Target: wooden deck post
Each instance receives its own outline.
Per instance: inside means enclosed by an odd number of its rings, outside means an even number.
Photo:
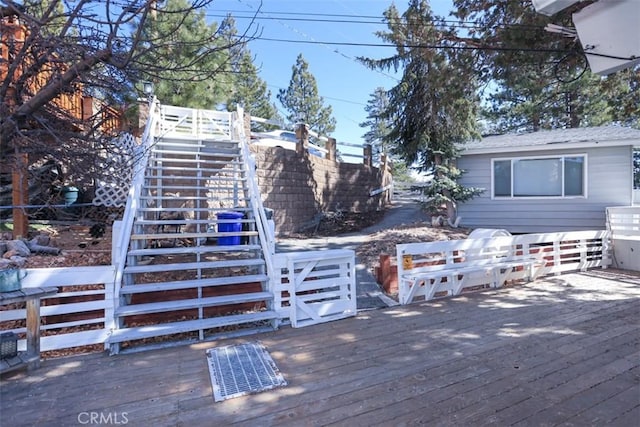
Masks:
[[[298,142],[296,145],[296,153],[305,155],[307,152],[309,133],[309,128],[307,124],[303,123],[298,123],[296,127],[295,131]]]
[[[328,160],[335,161],[336,159],[336,139],[334,138],[329,137],[327,140],[325,147],[327,151],[326,157]]]
[[[13,238],[16,239],[21,236],[26,238],[28,231],[28,217],[24,208],[20,207],[28,204],[29,197],[28,190],[28,154],[24,153],[16,153],[15,160],[12,167],[12,203],[13,207],[12,211],[13,219]]]
[[[371,167],[372,165],[372,148],[371,144],[365,144],[363,147],[364,165],[367,166]]]

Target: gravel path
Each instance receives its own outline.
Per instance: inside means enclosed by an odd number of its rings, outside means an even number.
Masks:
[[[355,250],[362,244],[368,242],[372,234],[388,229],[408,224],[424,222],[430,219],[421,208],[420,204],[415,195],[406,193],[395,196],[391,206],[387,211],[381,221],[358,232],[337,236],[320,237],[305,239],[277,239],[276,246],[277,252],[331,249],[348,249]],[[362,263],[356,258],[357,297],[359,310],[386,307],[394,302],[384,295],[367,265]]]

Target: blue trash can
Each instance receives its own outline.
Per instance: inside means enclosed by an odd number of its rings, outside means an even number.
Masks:
[[[234,233],[242,231],[242,223],[239,221],[235,222],[223,223],[218,223],[218,232],[224,233],[225,232]],[[239,212],[221,212],[216,215],[218,220],[238,220],[243,218],[244,214]],[[241,236],[237,236],[221,237],[218,238],[218,245],[241,245]]]

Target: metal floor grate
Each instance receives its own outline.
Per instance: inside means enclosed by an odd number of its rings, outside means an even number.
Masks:
[[[287,384],[264,346],[259,343],[247,343],[245,344],[213,348],[206,351],[215,402],[267,390]]]

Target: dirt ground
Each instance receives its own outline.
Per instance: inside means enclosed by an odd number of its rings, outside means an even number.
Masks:
[[[61,250],[60,255],[52,255],[34,254],[27,258],[25,268],[44,268],[101,265],[107,265],[111,263],[111,251],[112,243],[110,226],[105,227],[104,234],[97,238],[90,236],[90,224],[52,223],[38,228],[38,231],[32,232],[30,238],[40,233],[50,236],[50,245]]]

